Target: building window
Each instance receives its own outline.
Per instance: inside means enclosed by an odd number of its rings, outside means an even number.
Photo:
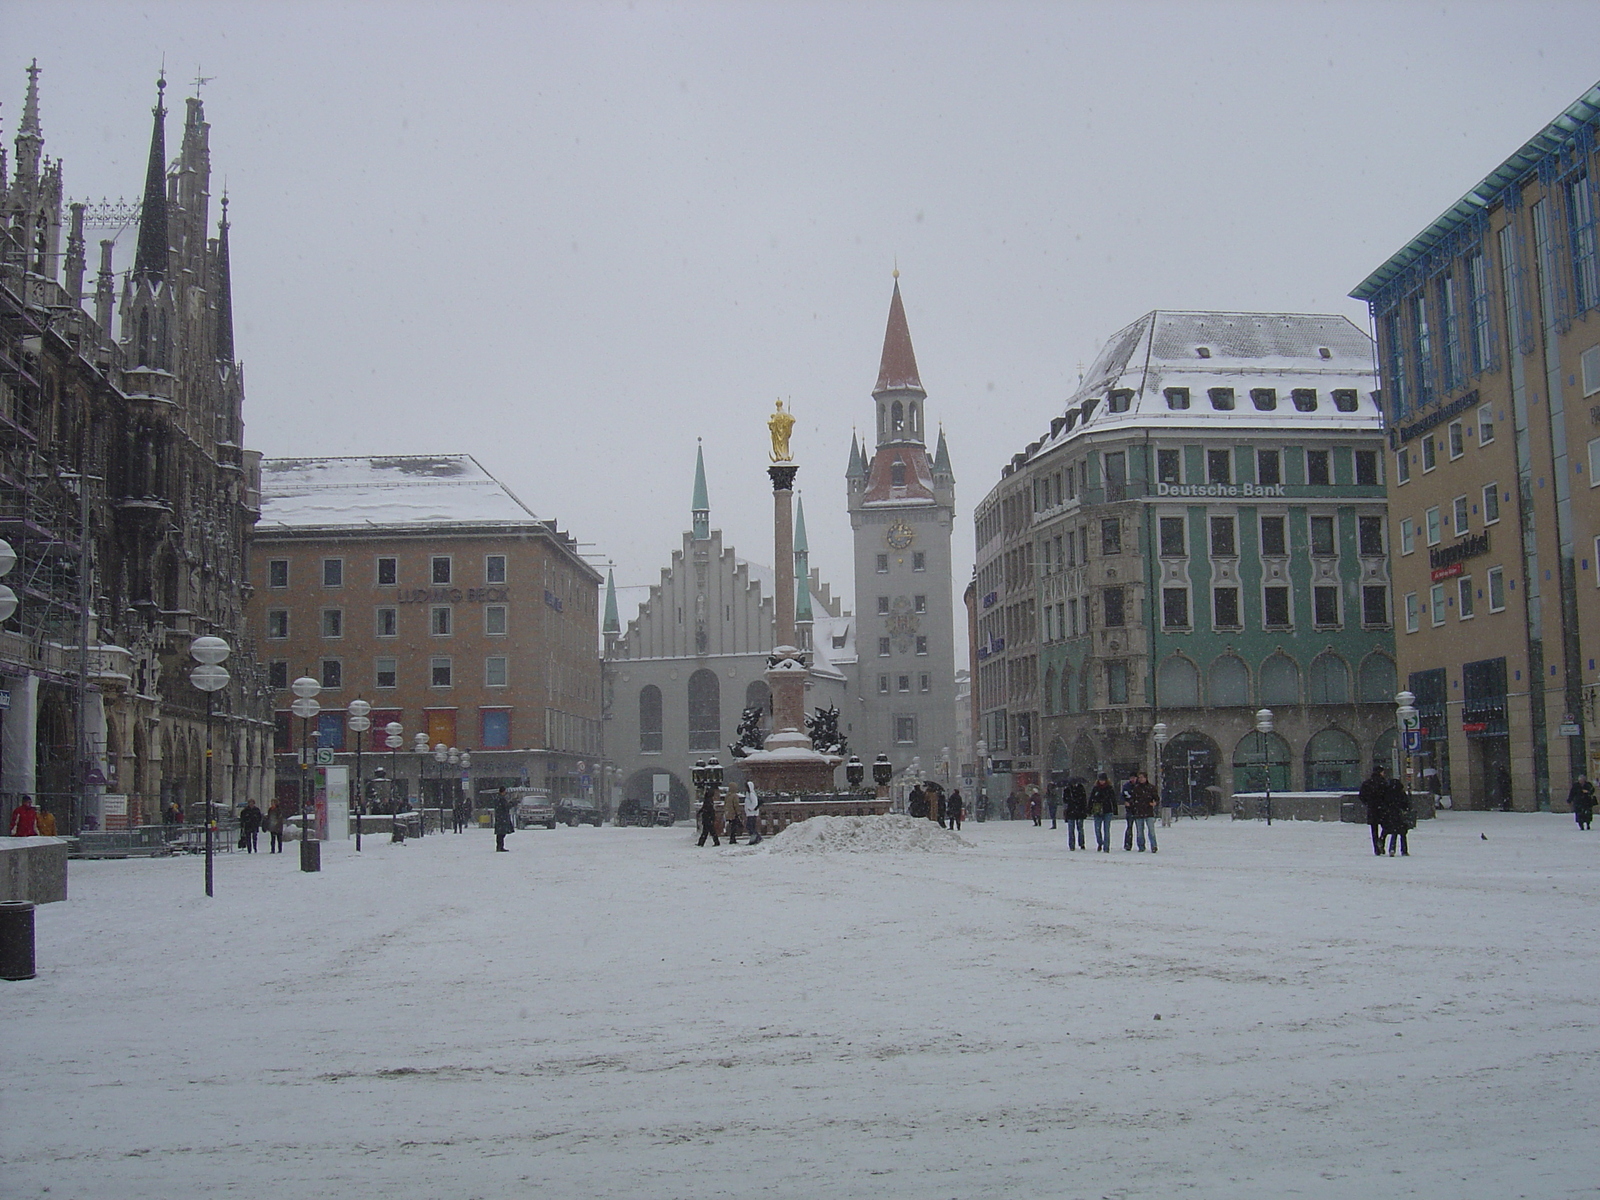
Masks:
[[[397,659],[392,657],[379,657],[374,659],[374,680],[376,688],[391,689],[397,687]]]
[[[920,693],[931,693],[931,675],[928,673],[920,673],[918,677],[918,689]]]
[[[1070,598],[1067,603],[1068,622],[1069,636],[1077,636],[1079,632],[1079,603],[1077,598]]]
[[[1232,479],[1230,450],[1222,449],[1208,449],[1206,453],[1207,473],[1207,482],[1213,484],[1231,484]]]
[[[1280,452],[1275,449],[1261,449],[1256,452],[1257,483],[1261,485],[1277,485],[1282,483],[1281,460]]]
[[[505,635],[507,631],[508,610],[506,605],[488,605],[483,609],[484,619],[484,631],[486,635],[493,636]]]
[[[1480,446],[1490,444],[1495,440],[1495,428],[1493,420],[1492,406],[1484,405],[1479,408],[1477,413],[1478,433],[1478,439]]]
[[[897,744],[909,745],[916,743],[916,717],[909,715],[897,715],[895,719],[895,739]]]
[[[1497,482],[1483,486],[1482,493],[1482,504],[1484,525],[1490,525],[1498,522],[1500,518],[1500,502]]]
[[[1345,413],[1353,413],[1357,411],[1359,406],[1358,392],[1354,389],[1333,389],[1331,393],[1336,410]]]
[[[1444,625],[1445,619],[1445,589],[1443,584],[1434,584],[1430,590],[1430,608],[1431,624],[1436,627]]]
[[[1378,516],[1359,516],[1358,521],[1358,552],[1364,556],[1380,556],[1384,553],[1383,542],[1383,518]]]
[[[1328,516],[1311,516],[1309,520],[1311,547],[1312,554],[1325,557],[1336,554],[1335,545],[1334,517]]]
[[[1261,554],[1266,555],[1283,556],[1287,554],[1286,545],[1286,519],[1282,516],[1261,516],[1260,524]]]
[[[1389,621],[1387,602],[1387,587],[1383,585],[1364,585],[1362,591],[1363,610],[1362,615],[1363,624],[1367,626],[1380,626],[1387,625]]]
[[[274,609],[267,612],[267,638],[275,640],[287,639],[289,635],[289,611],[282,609]]]
[[[433,556],[431,560],[431,582],[435,585],[447,585],[451,583],[451,558],[447,556]]]
[[[1589,487],[1600,486],[1600,438],[1588,441]]]
[[[1453,503],[1453,515],[1454,531],[1457,536],[1466,534],[1469,530],[1468,499],[1464,496],[1458,496]]]
[[[376,559],[377,582],[378,586],[393,586],[397,584],[398,577],[397,558],[385,556]]]
[[[926,570],[926,554],[922,551],[913,551],[913,557],[912,568],[914,572],[921,572]]]
[[[1313,592],[1314,624],[1320,627],[1330,627],[1339,625],[1339,589],[1335,586],[1315,586]]]
[[[1263,589],[1264,624],[1269,627],[1289,627],[1290,621],[1289,588],[1281,586],[1270,586]]]
[[[1102,595],[1104,619],[1104,625],[1109,628],[1116,628],[1124,626],[1124,589],[1119,587],[1104,588]]]
[[[323,689],[337,689],[342,688],[342,661],[337,659],[322,659],[320,665],[321,685]]]
[[[481,713],[481,745],[486,749],[504,749],[510,747],[510,734],[509,730],[511,711],[506,709],[483,709]]]
[[[452,660],[448,657],[435,657],[430,660],[430,686],[437,688],[447,688],[452,686]]]
[[[508,659],[503,656],[491,656],[485,658],[485,686],[490,687],[507,687]]]
[[[1419,409],[1428,407],[1434,400],[1434,385],[1432,375],[1432,359],[1431,330],[1428,322],[1426,296],[1420,292],[1412,298],[1412,326],[1414,337],[1413,345],[1415,362],[1416,404]]]
[[[1329,463],[1329,452],[1325,450],[1306,450],[1307,480],[1308,485],[1317,486],[1328,486],[1331,482]]]
[[[891,478],[891,487],[896,488],[902,488],[906,486],[906,468],[904,462],[896,461],[891,464],[890,470]]]
[[[1436,447],[1433,434],[1429,434],[1422,440],[1422,464],[1424,473],[1432,471],[1437,466]]]
[[[1566,192],[1569,240],[1573,266],[1574,290],[1574,310],[1580,314],[1600,303],[1600,256],[1597,251],[1596,211],[1586,169],[1566,182]]]
[[[1190,390],[1186,387],[1169,387],[1164,390],[1165,399],[1170,410],[1184,410],[1190,408]]]
[[[1160,555],[1164,557],[1183,557],[1186,551],[1185,522],[1184,517],[1161,517],[1159,523]]]
[[[638,701],[640,741],[640,753],[661,754],[663,747],[663,703],[661,690],[656,685],[645,685],[640,691]]]
[[[344,563],[342,558],[331,558],[322,560],[323,587],[343,587],[343,569]]]
[[[1466,258],[1466,274],[1468,290],[1468,313],[1470,342],[1471,370],[1474,375],[1481,375],[1489,370],[1492,362],[1492,337],[1488,269],[1484,255],[1477,251]]]
[[[1213,589],[1213,625],[1217,628],[1237,628],[1241,626],[1239,607],[1239,590],[1234,587],[1218,587]]]
[[[1230,387],[1215,387],[1208,390],[1208,396],[1213,409],[1220,411],[1232,411],[1235,407],[1235,390]]]
[[[889,573],[889,557],[887,553],[880,553],[876,555],[875,566],[876,573],[885,574]]]
[[[1414,552],[1415,526],[1413,518],[1402,518],[1400,524],[1400,551],[1402,555],[1408,555]]]
[[[890,598],[884,594],[877,597],[877,611],[879,615],[889,615],[890,611]]]
[[[1189,594],[1187,588],[1165,588],[1162,593],[1163,603],[1163,626],[1169,628],[1187,628],[1189,624]]]
[[[283,660],[275,660],[268,663],[268,686],[274,690],[281,691],[288,689],[288,663]]]
[[[703,668],[691,674],[687,686],[688,730],[688,749],[693,750],[717,750],[720,746],[720,681],[713,671]]]
[[[1126,662],[1118,660],[1107,663],[1106,674],[1108,702],[1112,704],[1128,704],[1128,667]]]
[[[897,691],[901,693],[910,693],[911,689],[910,675],[906,674],[896,676]]]
[[[398,633],[398,608],[390,606],[383,606],[375,609],[375,636],[382,638],[396,637]]]
[[[1277,403],[1276,389],[1271,388],[1255,388],[1250,390],[1250,397],[1255,408],[1259,411],[1275,411]]]
[[[485,584],[504,584],[507,580],[507,557],[502,554],[492,554],[485,557]]]
[[[430,634],[437,636],[449,636],[452,631],[452,610],[450,606],[432,606],[430,610]]]
[[[878,677],[878,692],[882,695],[888,695],[890,692],[890,677],[886,674],[880,674]]]
[[[1580,357],[1581,380],[1584,398],[1600,393],[1600,345],[1595,345],[1584,351]]]
[[[1420,626],[1420,612],[1417,592],[1406,593],[1405,600],[1405,611],[1406,633],[1417,633]]]
[[[928,644],[928,637],[925,635],[917,635],[915,639],[915,654],[924,656],[929,653]]]
[[[1437,301],[1441,319],[1443,382],[1444,390],[1448,393],[1460,387],[1463,373],[1461,354],[1461,335],[1456,286],[1452,276],[1446,275],[1439,280],[1437,287]]]
[[[1398,485],[1408,483],[1410,479],[1410,450],[1402,449],[1396,452],[1396,476]]]
[[[890,637],[880,637],[878,640],[878,656],[882,657],[886,657],[890,656]]]
[[[1458,620],[1466,620],[1472,618],[1475,614],[1473,586],[1473,580],[1471,576],[1463,576],[1458,579]]]
[[[1435,546],[1441,542],[1442,534],[1439,506],[1433,506],[1425,511],[1425,531],[1426,541],[1429,546]]]
[[[321,613],[321,636],[326,639],[336,639],[342,637],[343,627],[343,613],[341,609],[323,609]]]
[[[1489,569],[1487,573],[1488,595],[1490,612],[1501,612],[1506,606],[1503,568],[1498,566]]]
[[[1449,457],[1452,461],[1464,456],[1464,430],[1462,422],[1454,421],[1447,426],[1447,441]]]
[[[283,589],[289,587],[289,561],[285,559],[273,559],[268,561],[268,588]]]
[[[925,595],[915,595],[913,598],[913,609],[915,613],[923,614],[927,612],[927,601]]]
[[[1216,557],[1233,557],[1237,555],[1234,518],[1229,516],[1212,516],[1210,522],[1211,556]]]
[[[1120,554],[1122,546],[1120,523],[1119,518],[1110,518],[1101,520],[1101,528],[1102,556],[1108,556]]]
[[[1316,389],[1295,388],[1291,392],[1291,398],[1296,411],[1303,413],[1313,413],[1317,411],[1318,403]]]
[[[1379,470],[1379,456],[1377,451],[1357,449],[1354,453],[1355,481],[1358,486],[1376,486],[1380,485]]]
[[[1176,449],[1157,449],[1157,472],[1158,482],[1169,484],[1181,484],[1181,452]]]

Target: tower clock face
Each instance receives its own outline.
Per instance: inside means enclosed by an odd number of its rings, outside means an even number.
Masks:
[[[910,525],[901,519],[891,524],[886,534],[886,543],[895,550],[903,550],[909,547],[914,540],[914,532]]]

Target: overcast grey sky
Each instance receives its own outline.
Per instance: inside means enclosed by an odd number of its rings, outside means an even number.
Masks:
[[[851,541],[842,484],[852,425],[866,429],[896,260],[929,408],[948,433],[958,488],[957,594],[972,560],[971,512],[1011,455],[1042,432],[1106,337],[1153,307],[1338,312],[1368,324],[1347,291],[1600,77],[1600,4],[1577,4],[175,4],[7,0],[0,91],[5,139],[13,137],[30,57],[39,58],[46,154],[62,158],[70,197],[139,196],[157,69],[170,72],[168,146],[176,153],[188,80],[204,74],[216,195],[229,188],[238,351],[247,368],[246,442],[269,456],[466,452],[616,567],[619,586],[653,583],[687,525],[696,437],[704,438],[714,523],[744,557],[772,560],[764,420],[775,396],[792,400],[813,566],[848,595]]]

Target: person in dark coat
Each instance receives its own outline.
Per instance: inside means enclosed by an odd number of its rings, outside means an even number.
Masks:
[[[907,814],[913,818],[922,819],[926,818],[928,814],[928,804],[925,792],[920,784],[915,784],[908,795],[907,808]]]
[[[701,832],[697,845],[703,847],[708,836],[712,841],[714,846],[720,846],[721,842],[716,829],[717,816],[716,797],[716,789],[707,786],[703,793],[701,806],[698,811],[698,816]]]
[[[505,837],[513,832],[515,828],[513,818],[511,804],[505,787],[500,787],[494,801],[494,831],[496,839],[496,851],[501,852],[506,851]]]
[[[258,836],[263,820],[263,815],[254,799],[249,799],[240,816],[241,844],[247,853],[256,853],[258,848]]]
[[[1149,781],[1145,772],[1140,771],[1135,774],[1132,787],[1129,792],[1128,809],[1131,819],[1131,828],[1136,832],[1138,852],[1144,852],[1147,835],[1151,854],[1157,852],[1155,817],[1159,806],[1159,795],[1156,788]]]
[[[1047,804],[1051,829],[1057,829],[1057,818],[1060,794],[1058,786],[1053,784],[1048,786],[1046,790]]]
[[[1385,811],[1389,793],[1389,784],[1384,766],[1374,765],[1371,775],[1362,784],[1359,791],[1359,800],[1364,804],[1375,855],[1381,856],[1385,853],[1383,828]]]
[[[935,816],[941,828],[946,828],[948,800],[942,788],[934,784],[934,796]]]
[[[1041,799],[1037,787],[1030,786],[1027,801],[1027,814],[1035,827],[1042,827],[1042,808]]]
[[[1573,783],[1568,796],[1568,802],[1574,814],[1579,830],[1590,830],[1596,803],[1596,789],[1593,783],[1581,774]]]
[[[1090,810],[1094,821],[1098,852],[1110,852],[1110,832],[1117,810],[1117,793],[1106,772],[1100,772],[1089,797]]]
[[[1400,856],[1408,856],[1407,834],[1415,824],[1415,816],[1411,797],[1403,781],[1396,779],[1389,782],[1383,818],[1384,832],[1388,839],[1388,855],[1394,856],[1398,845]]]
[[[1122,804],[1125,820],[1125,829],[1124,846],[1125,852],[1131,852],[1134,847],[1134,817],[1132,807],[1133,793],[1138,777],[1138,771],[1133,770],[1120,788],[1120,800]]]
[[[1063,788],[1063,814],[1069,837],[1069,850],[1085,849],[1084,820],[1089,816],[1089,805],[1088,794],[1082,779],[1074,775]]]
[[[947,801],[946,808],[946,814],[949,828],[953,830],[960,830],[964,816],[964,799],[958,788],[952,792]]]
[[[279,803],[275,798],[263,818],[263,826],[269,834],[269,853],[282,853],[283,812]]]

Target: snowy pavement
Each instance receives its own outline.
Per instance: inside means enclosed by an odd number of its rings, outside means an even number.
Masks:
[[[1410,859],[1373,857],[1364,825],[1184,821],[1162,831],[1159,855],[1089,852],[1068,853],[1064,833],[1017,823],[967,824],[964,848],[918,834],[930,850],[839,847],[695,849],[691,828],[524,830],[497,856],[487,832],[325,846],[322,873],[302,876],[295,855],[221,858],[214,901],[204,898],[198,859],[72,863],[69,901],[38,910],[38,979],[0,984],[0,1024],[6,1031],[0,1110],[0,1196],[79,1200],[206,1196],[443,1198],[968,1197],[1565,1197],[1597,1194],[1600,840],[1560,814],[1449,814],[1416,830]]]

